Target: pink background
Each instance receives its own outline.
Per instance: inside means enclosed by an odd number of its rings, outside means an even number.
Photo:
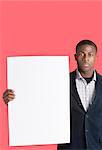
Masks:
[[[70,55],[70,70],[72,71],[76,66],[75,61],[73,55],[75,52],[75,47],[78,41],[84,39],[88,39],[92,40],[97,44],[98,48],[98,59],[96,63],[96,67],[99,73],[102,73],[102,60],[101,62],[102,51],[102,0],[98,1],[90,0],[85,0],[81,1],[73,0],[60,1],[56,0],[49,0],[43,1],[45,0],[36,1],[32,0],[26,1],[28,0],[8,1],[2,0],[0,3],[0,150],[56,150],[57,146],[55,145],[34,146],[20,147],[8,147],[8,126],[7,107],[2,100],[2,94],[6,87],[6,56],[29,55]]]

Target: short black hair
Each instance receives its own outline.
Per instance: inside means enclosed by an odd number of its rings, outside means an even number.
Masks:
[[[76,46],[76,54],[77,52],[82,45],[89,45],[93,46],[96,50],[97,53],[97,47],[95,43],[93,41],[89,40],[81,40]]]

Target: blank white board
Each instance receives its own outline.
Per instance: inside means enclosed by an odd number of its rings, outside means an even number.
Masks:
[[[19,57],[7,57],[7,80],[8,88],[14,90],[16,96],[14,101],[9,102],[8,108],[9,122],[9,145],[12,146],[35,145],[49,144],[68,143],[70,142],[70,103],[69,92],[70,94],[69,87],[69,57],[67,56],[24,56]]]

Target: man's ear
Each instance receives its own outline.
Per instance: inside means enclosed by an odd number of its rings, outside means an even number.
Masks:
[[[74,54],[74,57],[77,62],[77,54]]]

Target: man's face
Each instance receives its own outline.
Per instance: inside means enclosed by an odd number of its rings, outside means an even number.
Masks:
[[[95,47],[90,45],[83,45],[81,46],[80,46],[76,54],[75,55],[75,59],[76,59],[79,70],[85,73],[89,72],[93,70],[96,57],[96,52],[97,54]]]

